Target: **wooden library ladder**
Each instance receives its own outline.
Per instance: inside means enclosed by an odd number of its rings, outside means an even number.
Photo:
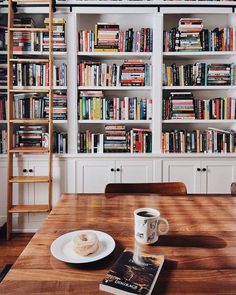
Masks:
[[[8,116],[7,120],[8,138],[8,172],[7,203],[7,240],[10,240],[12,229],[12,221],[14,213],[28,213],[47,212],[51,210],[52,188],[52,158],[53,138],[52,134],[53,130],[53,40],[53,0],[8,0],[8,56],[7,60],[8,72]],[[33,58],[15,58],[13,51],[13,32],[49,32],[49,47],[48,58],[41,58],[37,59]],[[47,93],[49,96],[49,119],[15,119],[13,110],[14,97],[14,93]],[[17,62],[28,63],[48,63],[49,73],[49,85],[46,90],[39,87],[36,89],[27,89],[27,86],[22,89],[16,89],[13,84],[13,64]],[[14,28],[14,21],[15,5],[20,4],[35,3],[39,3],[43,2],[48,4],[49,25],[48,28]],[[15,147],[13,139],[14,128],[15,124],[43,124],[48,126],[48,134],[49,140],[48,147]],[[48,176],[14,176],[13,171],[13,156],[20,153],[21,154],[48,154]],[[31,205],[27,204],[13,204],[13,185],[16,183],[47,183],[48,187],[48,199],[47,204],[35,204]],[[36,51],[34,55],[38,55]]]

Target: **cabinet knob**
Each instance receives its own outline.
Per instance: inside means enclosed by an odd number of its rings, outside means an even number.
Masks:
[[[23,169],[23,173],[27,173],[28,172],[27,169]]]
[[[29,169],[29,172],[32,173],[33,173],[33,169]]]
[[[111,168],[111,172],[114,172],[116,170],[113,168]]]
[[[200,172],[202,170],[199,168],[197,168],[197,171]]]
[[[120,172],[120,168],[117,168],[116,171],[119,172]]]
[[[202,171],[205,172],[208,170],[205,168],[203,168]]]

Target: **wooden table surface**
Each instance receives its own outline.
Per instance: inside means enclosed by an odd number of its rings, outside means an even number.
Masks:
[[[134,246],[134,239],[133,212],[135,208],[144,207],[150,207],[159,209],[162,216],[168,219],[170,226],[170,231],[166,236],[162,236],[156,244],[143,248],[150,252],[165,255],[165,261],[152,294],[236,294],[236,198],[228,196],[181,196],[133,195],[118,195],[114,198],[106,199],[104,195],[65,194],[44,222],[41,228],[32,239],[3,281],[0,285],[0,294],[74,294],[78,295],[93,294],[104,294],[97,289],[102,280],[110,267],[125,248]],[[65,233],[83,229],[93,229],[103,231],[113,236],[116,242],[116,249],[110,256],[96,263],[82,266],[67,264],[56,259],[50,254],[50,246],[53,240]]]

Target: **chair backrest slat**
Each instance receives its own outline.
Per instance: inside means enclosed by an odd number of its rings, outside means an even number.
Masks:
[[[105,194],[122,193],[154,193],[164,195],[185,195],[187,194],[187,190],[185,184],[181,182],[168,182],[164,183],[108,183],[105,189]]]

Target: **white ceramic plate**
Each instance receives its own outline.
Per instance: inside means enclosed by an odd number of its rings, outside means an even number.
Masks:
[[[67,233],[59,237],[55,240],[53,242],[50,249],[53,256],[59,260],[70,263],[88,263],[92,262],[97,261],[107,256],[114,250],[115,246],[115,241],[111,236],[104,232],[93,230],[78,230],[80,231],[75,231]],[[94,253],[87,256],[81,256],[74,251],[73,248],[72,240],[75,235],[85,233],[92,232],[96,234],[99,240],[99,249]]]

